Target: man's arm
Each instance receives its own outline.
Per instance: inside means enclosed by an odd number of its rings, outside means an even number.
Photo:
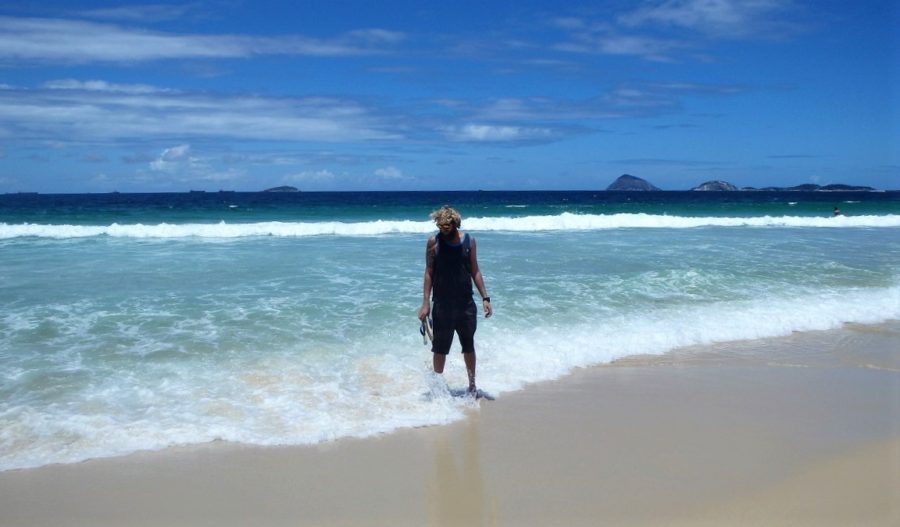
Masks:
[[[475,238],[470,235],[470,267],[473,281],[479,293],[483,300],[483,306],[486,319],[492,316],[492,307],[485,287],[484,280],[477,261],[477,246]]]
[[[418,318],[423,321],[430,312],[430,299],[432,288],[433,272],[435,253],[436,238],[433,236],[428,239],[426,246],[426,262],[423,280],[423,301],[419,311]]]

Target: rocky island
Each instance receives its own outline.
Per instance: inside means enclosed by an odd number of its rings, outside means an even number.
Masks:
[[[689,190],[694,191],[768,191],[783,192],[787,191],[808,192],[874,192],[879,191],[872,187],[841,184],[820,185],[816,184],[804,184],[788,187],[767,187],[761,188],[747,187],[739,188],[730,182],[718,180],[709,180]],[[661,191],[661,189],[641,178],[625,174],[618,178],[605,189],[608,191]]]
[[[736,186],[728,182],[716,180],[705,182],[698,186],[691,189],[691,190],[696,191],[733,191],[740,190]]]
[[[611,184],[607,187],[606,191],[658,191],[662,190],[643,179],[626,174],[624,174],[618,178]]]
[[[279,186],[273,188],[267,189],[261,192],[274,193],[301,192],[296,187],[288,186]]]
[[[843,184],[831,184],[827,185],[807,184],[804,184],[791,187],[766,187],[758,189],[751,187],[746,187],[742,190],[775,191],[822,191],[826,192],[855,191],[859,192],[864,191],[874,191],[877,189],[866,186],[855,186]]]

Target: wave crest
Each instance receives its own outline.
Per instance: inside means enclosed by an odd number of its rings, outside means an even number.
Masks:
[[[371,236],[397,234],[421,234],[435,231],[434,224],[429,221],[395,220],[375,220],[360,222],[307,222],[205,223],[176,224],[162,223],[154,225],[133,224],[121,225],[116,223],[105,226],[55,224],[14,224],[0,223],[0,239],[29,237],[66,239],[102,236],[133,238],[235,238],[269,236],[286,237],[329,236]],[[622,214],[599,215],[563,213],[558,215],[507,217],[481,217],[465,219],[464,226],[469,230],[485,232],[494,231],[525,232],[602,230],[640,228],[677,229],[709,227],[805,228],[900,228],[900,215],[820,217],[787,216],[733,217],[693,217],[645,214]]]

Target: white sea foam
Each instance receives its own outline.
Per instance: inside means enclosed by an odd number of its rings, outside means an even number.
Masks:
[[[421,292],[421,241],[418,236],[384,236],[388,233],[433,233],[431,222],[297,223],[236,224],[88,227],[85,236],[127,236],[108,244],[47,242],[33,237],[1,243],[0,275],[7,277],[0,296],[8,300],[0,314],[0,470],[112,456],[136,451],[220,440],[262,445],[314,443],[339,437],[372,435],[404,427],[446,423],[464,416],[470,402],[452,395],[427,374],[431,358],[419,335],[415,315]],[[662,354],[679,347],[834,328],[846,323],[875,323],[900,318],[900,247],[892,227],[897,217],[858,218],[688,218],[635,215],[569,215],[465,219],[465,229],[497,231],[483,246],[482,263],[497,312],[491,320],[478,319],[479,384],[494,395],[521,389],[530,382],[556,378],[576,368],[638,354]],[[445,374],[451,388],[466,387],[467,378],[455,348]],[[505,231],[572,230],[564,236],[523,236]],[[590,229],[653,228],[597,237]],[[225,234],[256,238],[237,243],[206,243]],[[314,235],[343,236],[332,243],[284,238]],[[176,244],[143,242],[147,236],[189,238]],[[837,237],[823,227],[847,228]]]
[[[413,331],[398,337],[389,330],[366,337],[356,345],[367,350],[363,355],[347,349],[336,361],[334,355],[304,358],[278,352],[210,367],[204,362],[169,365],[145,365],[140,372],[123,372],[108,376],[64,404],[50,405],[42,409],[11,406],[0,412],[0,470],[119,455],[135,451],[222,440],[262,445],[306,444],[348,436],[368,436],[404,427],[446,423],[461,418],[468,402],[451,396],[424,371],[425,352],[421,352],[422,365],[410,359],[409,350],[424,349]],[[483,387],[494,395],[522,388],[526,383],[556,378],[578,367],[604,363],[635,354],[662,354],[679,347],[717,342],[780,336],[796,331],[827,330],[845,323],[874,323],[900,318],[900,285],[887,288],[834,290],[817,295],[724,302],[681,308],[672,307],[619,317],[597,317],[594,322],[555,323],[527,328],[514,327],[515,320],[484,322],[479,339],[479,366]],[[446,374],[451,386],[464,385],[465,376],[458,364],[451,364]]]
[[[361,222],[309,222],[205,223],[144,225],[140,224],[114,224],[106,226],[42,224],[14,224],[0,223],[0,239],[30,237],[63,239],[103,236],[133,238],[236,238],[269,236],[284,237],[331,236],[372,236],[396,234],[421,234],[435,231],[431,221],[391,220],[376,220]],[[475,231],[539,232],[546,231],[579,231],[621,229],[685,229],[705,227],[798,228],[900,228],[900,215],[819,217],[788,216],[734,217],[694,217],[644,214],[623,214],[600,215],[563,213],[558,215],[510,217],[479,217],[465,219],[464,228]]]
[[[478,358],[483,377],[489,377],[505,390],[518,389],[526,383],[557,377],[577,367],[608,363],[624,357],[636,355],[660,355],[682,347],[733,341],[785,336],[797,331],[817,331],[837,328],[846,323],[874,324],[900,319],[900,285],[886,288],[833,290],[815,294],[811,292],[790,297],[729,301],[689,306],[670,307],[637,314],[597,317],[591,322],[582,322],[569,326],[523,328],[517,331],[506,331],[492,327],[483,332],[492,335],[486,342],[491,349]]]

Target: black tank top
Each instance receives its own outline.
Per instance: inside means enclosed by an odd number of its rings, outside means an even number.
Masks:
[[[432,281],[434,302],[449,302],[463,304],[469,303],[473,294],[470,258],[470,242],[468,233],[465,233],[462,242],[456,245],[445,242],[440,235],[436,236],[437,242]]]

